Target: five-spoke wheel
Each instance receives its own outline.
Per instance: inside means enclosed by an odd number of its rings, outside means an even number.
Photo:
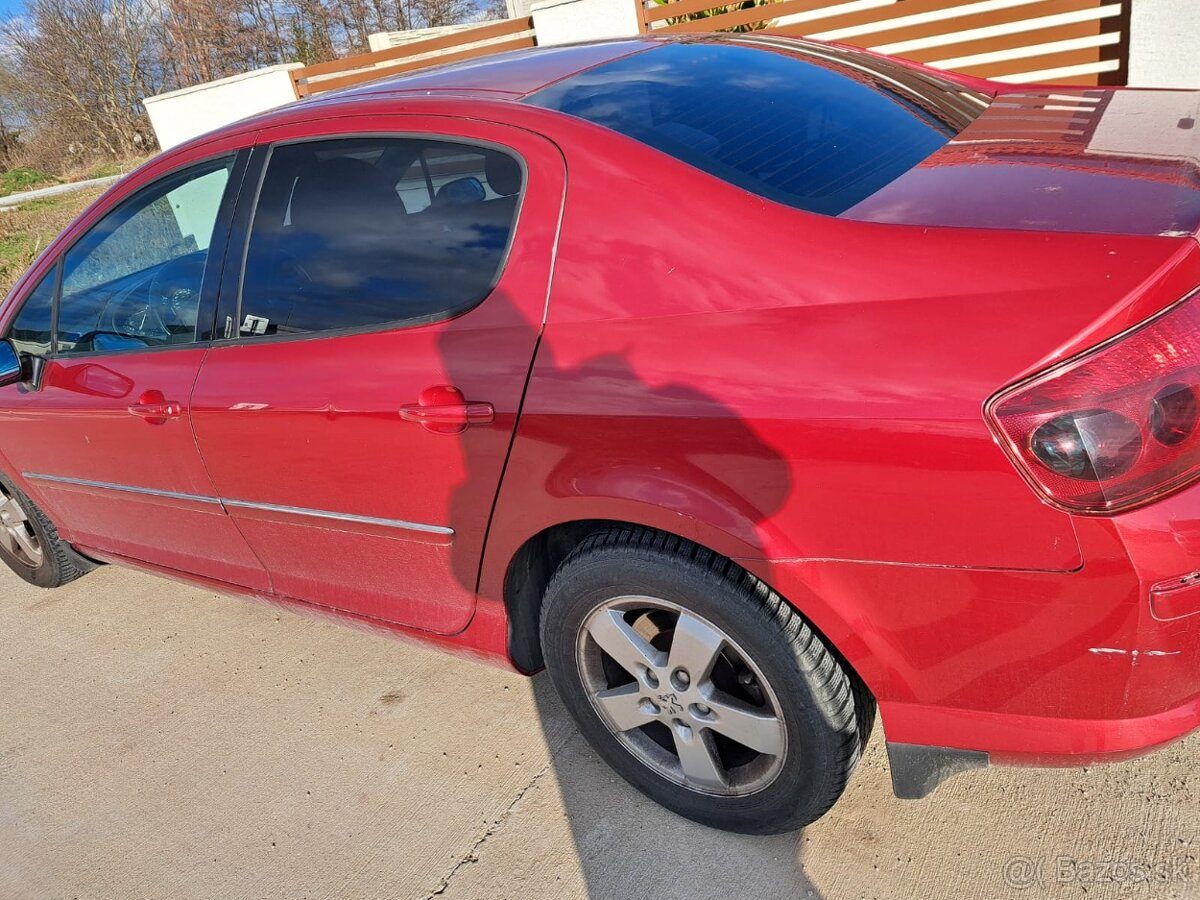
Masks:
[[[787,735],[775,695],[765,677],[737,642],[715,624],[666,600],[642,597],[615,597],[599,605],[585,620],[576,654],[581,677],[598,711],[636,757],[668,779],[696,790],[718,794],[748,793],[762,788],[777,775],[785,755]]]
[[[541,617],[541,644],[548,672],[579,728],[600,755],[631,784],[671,810],[708,825],[749,834],[793,830],[819,818],[841,794],[867,740],[874,714],[874,701],[831,649],[775,591],[735,564],[683,539],[640,528],[615,526],[589,535],[559,566],[546,590]]]
[[[44,557],[42,545],[31,521],[19,498],[0,482],[0,542],[17,561],[31,568],[36,568],[42,564]]]

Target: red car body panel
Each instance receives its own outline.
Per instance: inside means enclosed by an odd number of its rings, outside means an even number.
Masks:
[[[55,243],[13,292],[18,301],[64,247],[115,202],[161,174],[225,148],[313,135],[409,132],[456,135],[507,145],[525,157],[530,176],[512,255],[492,296],[458,319],[404,329],[253,344],[234,341],[160,356],[196,380],[186,399],[199,455],[184,421],[154,425],[112,412],[122,400],[69,389],[71,362],[53,363],[47,392],[0,387],[0,463],[84,552],[229,589],[334,609],[365,622],[504,663],[511,659],[506,580],[515,557],[536,536],[565,523],[611,519],[671,531],[734,559],[776,588],[831,641],[876,695],[889,741],[986,751],[994,761],[1044,763],[1127,756],[1180,737],[1200,724],[1200,594],[1185,576],[1200,567],[1200,487],[1110,519],[1074,516],[1042,504],[994,442],[981,409],[1000,388],[1113,336],[1183,297],[1200,285],[1200,248],[1192,235],[1149,236],[1143,207],[1130,208],[1131,234],[1086,234],[1070,216],[1052,230],[1032,230],[1005,195],[1011,174],[991,159],[955,159],[971,172],[974,203],[994,205],[956,223],[917,207],[903,223],[821,217],[769,202],[604,128],[508,99],[645,45],[637,41],[516,56],[509,83],[499,61],[382,85],[289,107],[163,155],[117,185]],[[180,510],[174,525],[212,565],[150,545],[135,502],[121,509],[22,475],[54,468],[99,481],[135,481],[127,467],[151,453],[163,454],[136,479],[178,478],[176,490],[285,508]],[[495,406],[495,423],[446,436],[400,420],[397,409],[440,383]],[[452,543],[433,535],[383,536],[367,522],[332,529],[296,521],[287,506],[453,526]],[[134,391],[174,387],[151,361],[111,367]],[[1157,189],[1130,194],[1128,166],[1090,175],[1099,190],[1153,204]],[[58,424],[22,420],[31,403],[62,409]],[[1180,210],[1190,201],[1178,178],[1170,186]],[[108,441],[107,456],[89,450],[85,437]],[[51,441],[58,456],[32,455]]]
[[[101,358],[68,358],[48,361],[41,393],[17,385],[0,389],[0,425],[7,472],[25,485],[73,543],[260,590],[269,588],[268,575],[218,504],[149,494],[115,493],[99,488],[24,479],[25,472],[80,476],[86,479],[206,497],[214,494],[185,418],[159,426],[130,415],[128,408],[147,391],[159,392],[166,399],[186,403],[206,350],[200,345],[168,353],[129,353]],[[9,296],[18,297],[50,271],[59,252],[87,230],[115,202],[187,161],[223,154],[243,144],[245,138],[225,137],[204,142],[203,149],[174,158],[157,157],[110,189],[58,237],[26,273]],[[2,315],[5,332],[15,307],[9,303]]]
[[[476,121],[453,124],[451,135],[511,146],[526,160],[530,173],[512,251],[490,299],[467,315],[428,326],[339,335],[319,333],[273,342],[216,341],[200,372],[191,403],[196,440],[220,497],[265,504],[331,511],[367,518],[443,524],[454,529],[454,537],[409,529],[398,539],[396,528],[294,515],[282,510],[230,505],[229,514],[272,575],[274,589],[285,596],[319,597],[331,607],[446,634],[461,631],[471,619],[486,529],[544,314],[565,183],[563,159],[553,143],[520,129]],[[423,390],[439,384],[456,385],[466,396],[493,404],[495,422],[454,435],[440,434],[400,420],[400,407],[417,402]],[[260,144],[345,131],[437,134],[449,124],[436,116],[371,116],[264,129],[256,138]],[[371,474],[385,471],[395,476],[382,482]]]
[[[539,520],[527,498],[557,494],[581,518],[596,516],[646,524],[678,533],[733,557],[782,591],[839,647],[875,692],[889,740],[973,749],[1050,763],[1070,753],[1099,757],[1169,740],[1197,723],[1197,677],[1169,678],[1198,661],[1195,635],[1158,634],[1143,594],[1131,584],[1119,542],[1100,541],[1089,558],[1077,533],[1100,525],[1046,508],[999,459],[979,406],[1001,386],[1125,329],[1200,284],[1200,254],[1192,240],[1121,237],[872,226],[799,216],[711,179],[703,187],[665,180],[640,154],[653,152],[598,130],[584,139],[594,154],[578,154],[563,143],[574,177],[563,229],[547,333],[535,365],[510,470],[503,484],[489,551],[507,559],[523,535],[554,524],[554,512]],[[1089,651],[1106,645],[1192,647],[1190,653],[1150,659],[1168,679],[1155,691],[1126,691],[1133,678],[1159,679],[1129,666],[1133,658]],[[632,210],[602,186],[616,177],[608,161],[618,159],[632,194],[648,199]],[[687,221],[687,240],[649,250],[624,235],[669,233]],[[666,430],[655,416],[619,416],[620,409],[656,410],[666,418],[680,404],[693,412]],[[587,429],[581,407],[602,412],[583,440],[560,423],[572,415]],[[618,215],[626,227],[605,239],[590,223]],[[485,570],[484,590],[499,596],[501,572]],[[754,241],[730,241],[727,222],[736,221]],[[1107,566],[1120,572],[1106,598],[1100,573]],[[981,744],[979,722],[995,716],[994,734]],[[1179,553],[1175,575],[1196,567]],[[634,396],[616,396],[611,385],[624,383]],[[1146,714],[1152,719],[1139,725],[1113,725]],[[869,246],[870,266],[853,264]],[[655,315],[638,310],[651,297]],[[646,265],[624,265],[635,253]],[[1173,710],[1161,720],[1146,711]]]
[[[42,392],[26,395],[6,411],[3,427],[5,453],[14,471],[74,476],[105,484],[137,485],[150,491],[163,490],[206,498],[213,496],[212,485],[185,421],[155,425],[129,414],[128,407],[146,391],[158,392],[165,398],[188,398],[206,350],[196,347],[173,353],[124,354],[107,360],[67,359],[48,362]],[[49,514],[63,522],[76,543],[265,591],[269,585],[266,573],[220,505],[205,500],[132,493],[118,493],[99,487],[41,480],[38,491]],[[37,414],[31,416],[29,407],[36,402]]]

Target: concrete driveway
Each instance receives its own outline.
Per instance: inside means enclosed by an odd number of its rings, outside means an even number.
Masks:
[[[613,775],[585,747],[543,676],[530,680],[319,619],[107,567],[58,592],[39,591],[0,571],[0,897],[559,898],[790,898],[1200,897],[1200,740],[1196,737],[1145,760],[1119,766],[1067,771],[993,770],[962,775],[925,802],[903,803],[890,797],[880,730],[842,802],[824,820],[800,834],[758,839],[714,832],[663,812]]]

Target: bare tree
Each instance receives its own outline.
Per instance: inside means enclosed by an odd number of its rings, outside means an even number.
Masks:
[[[29,0],[25,16],[5,23],[0,29],[11,55],[7,79],[15,99],[24,109],[33,127],[49,127],[82,148],[117,157],[133,155],[151,139],[140,98],[158,92],[164,84],[160,53],[161,21],[154,7],[138,0]]]
[[[0,103],[7,103],[5,122],[20,121],[34,144],[57,153],[57,164],[41,159],[42,167],[61,171],[69,158],[125,158],[153,148],[153,137],[141,103],[143,97],[285,61],[316,62],[367,50],[370,33],[454,24],[498,13],[500,0],[26,0],[23,14],[0,25]]]

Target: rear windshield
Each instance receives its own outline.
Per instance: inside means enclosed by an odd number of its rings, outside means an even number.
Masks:
[[[533,93],[526,102],[576,116],[617,131],[763,197],[813,212],[838,216],[936,152],[981,113],[991,98],[897,63],[847,49],[782,38],[747,37],[691,42],[671,42],[588,70]]]

